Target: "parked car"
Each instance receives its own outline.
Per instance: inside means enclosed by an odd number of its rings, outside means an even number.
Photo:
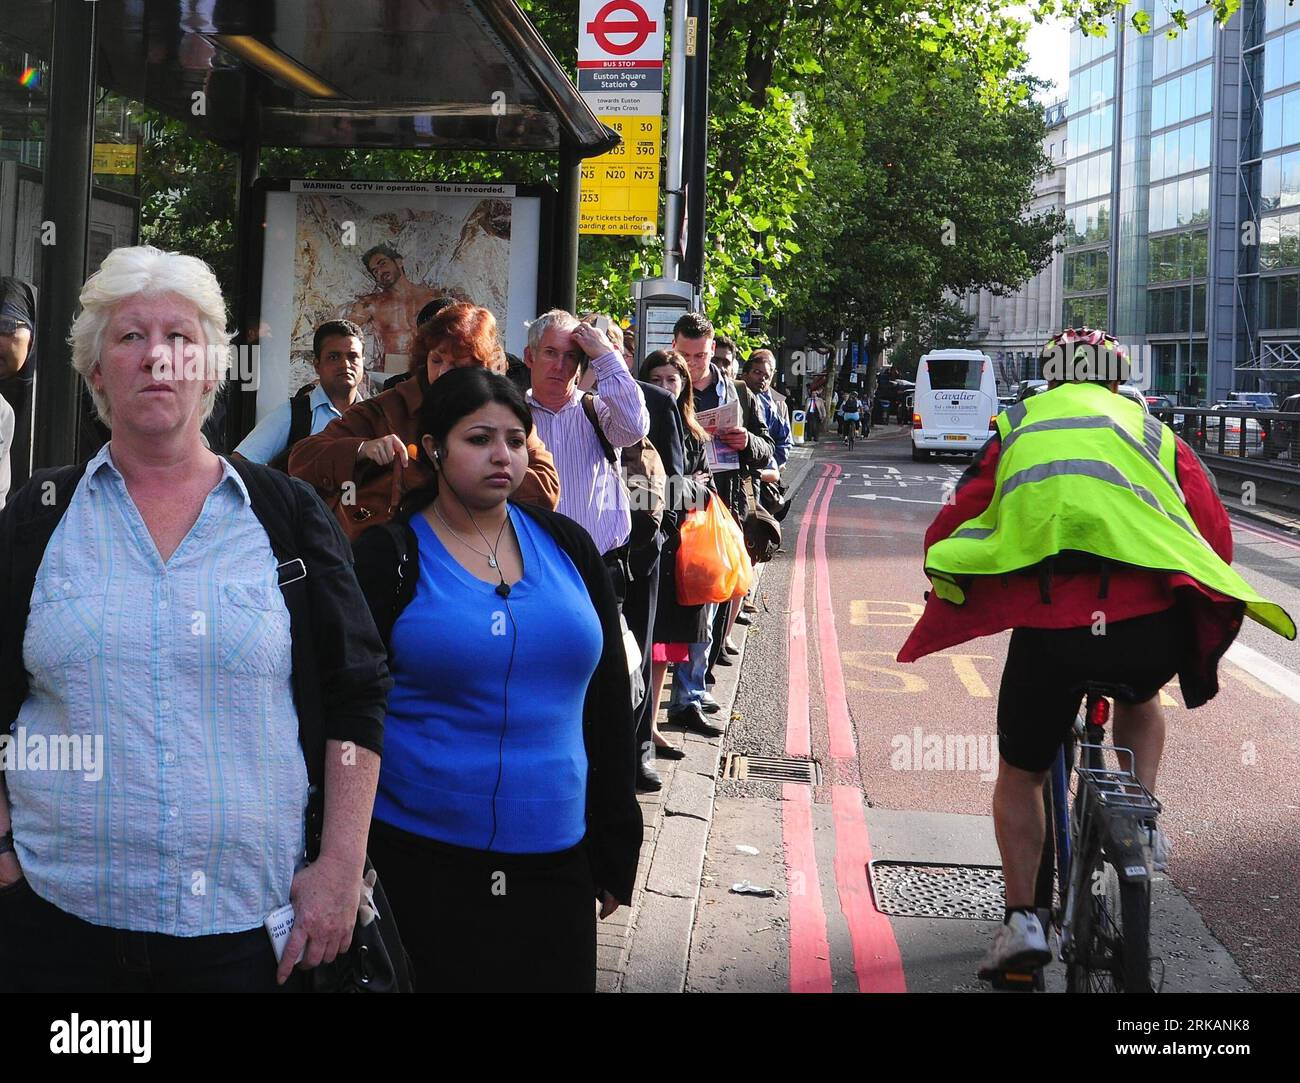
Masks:
[[[1223,454],[1235,456],[1242,454],[1242,430],[1244,425],[1244,445],[1246,454],[1259,450],[1263,444],[1264,431],[1258,419],[1229,416],[1225,418],[1206,417],[1205,450],[1218,454],[1220,430],[1223,430]],[[1212,404],[1210,410],[1237,411],[1267,408],[1236,401],[1225,400]]]
[[[1263,443],[1259,449],[1252,453],[1251,457],[1267,459],[1284,458],[1294,461],[1300,461],[1300,422],[1293,420],[1273,420],[1266,423]],[[1284,413],[1300,413],[1300,394],[1288,396],[1281,404],[1280,411]]]
[[[1148,393],[1144,397],[1148,407],[1152,409],[1160,409],[1174,407],[1176,404],[1170,395],[1158,394]]]
[[[1239,409],[1274,410],[1278,408],[1276,395],[1272,393],[1258,392],[1234,391],[1229,393],[1225,402],[1227,406]]]
[[[1046,380],[1038,379],[1022,380],[1017,386],[1016,392],[1014,398],[1014,402],[1020,402],[1031,395],[1047,390],[1048,384]]]

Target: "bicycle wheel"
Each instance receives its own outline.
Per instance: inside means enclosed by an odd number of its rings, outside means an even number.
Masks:
[[[1104,858],[1094,824],[1083,822],[1083,828],[1094,836],[1084,852],[1078,852],[1079,861],[1071,883],[1073,926],[1071,957],[1067,964],[1067,992],[1150,992],[1149,917],[1150,903],[1149,884],[1121,880],[1113,866]]]

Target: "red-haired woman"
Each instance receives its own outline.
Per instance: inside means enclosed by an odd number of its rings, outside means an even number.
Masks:
[[[478,366],[503,374],[506,366],[495,318],[489,310],[466,302],[447,305],[417,329],[415,352],[426,360],[413,377],[353,407],[318,434],[298,442],[289,458],[289,472],[313,485],[333,511],[351,541],[367,528],[393,519],[405,496],[429,485],[434,477],[426,465],[408,449],[419,439],[416,417],[428,387],[450,368]],[[559,500],[559,480],[551,455],[536,434],[528,435],[528,469],[514,499],[554,510]]]

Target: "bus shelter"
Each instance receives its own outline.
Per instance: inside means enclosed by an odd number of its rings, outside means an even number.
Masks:
[[[192,132],[239,154],[237,245],[241,278],[231,302],[239,347],[258,344],[267,185],[258,185],[262,147],[524,151],[558,156],[558,193],[548,193],[535,273],[537,304],[572,308],[575,302],[580,161],[611,149],[619,139],[595,117],[530,21],[510,0],[26,0],[5,5],[4,38],[48,61],[42,216],[57,227],[58,258],[44,258],[40,264],[38,337],[41,355],[35,390],[33,466],[75,462],[81,392],[65,341],[87,271],[95,108],[100,92],[109,90],[183,122]],[[245,390],[230,399],[227,433],[238,436],[253,424],[254,398]],[[484,234],[491,235],[498,215],[489,201],[475,213]]]

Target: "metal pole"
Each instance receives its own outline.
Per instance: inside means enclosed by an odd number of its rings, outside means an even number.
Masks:
[[[255,316],[261,309],[261,267],[253,264],[264,256],[263,224],[254,213],[258,204],[253,188],[260,176],[261,124],[261,84],[259,76],[249,75],[244,82],[242,109],[242,141],[238,165],[236,264],[238,296],[236,343],[249,348],[260,341],[261,331]],[[225,425],[225,447],[232,448],[253,428],[256,418],[257,391],[242,383],[229,385],[231,409]]]
[[[581,160],[573,148],[565,146],[560,151],[558,226],[556,273],[553,304],[570,312],[576,308],[578,260],[581,166]]]
[[[666,148],[666,187],[665,234],[662,277],[671,280],[679,280],[679,254],[683,204],[682,195],[682,162],[683,132],[686,80],[685,34],[686,30],[686,0],[673,0],[672,11],[670,63],[671,67],[671,81],[669,90],[668,125]]]
[[[704,271],[704,245],[706,234],[706,194],[708,122],[710,0],[688,0],[689,12],[697,21],[695,56],[687,61],[690,71],[684,126],[686,199],[686,218],[685,257],[681,277],[702,288]]]
[[[42,265],[38,330],[41,358],[35,390],[34,427],[35,466],[67,465],[76,461],[82,397],[79,377],[71,366],[67,337],[87,270],[87,244],[90,213],[95,94],[95,31],[97,4],[78,0],[55,0],[50,95],[43,180]]]

